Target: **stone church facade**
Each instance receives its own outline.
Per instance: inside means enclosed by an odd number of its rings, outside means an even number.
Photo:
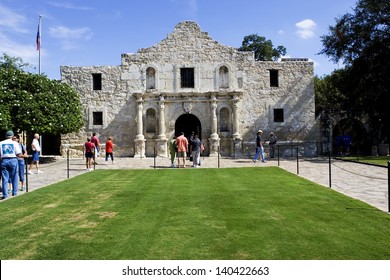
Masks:
[[[266,136],[273,130],[281,141],[309,141],[318,140],[319,130],[315,118],[313,64],[306,59],[285,59],[281,61],[255,61],[253,52],[241,52],[235,48],[222,45],[214,40],[194,22],[185,21],[178,24],[166,39],[151,47],[142,49],[133,54],[122,54],[120,66],[61,66],[61,76],[63,81],[77,90],[84,108],[84,128],[79,132],[61,136],[62,149],[68,149],[74,157],[82,155],[83,143],[96,131],[103,144],[110,135],[114,138],[116,156],[144,157],[153,156],[168,157],[168,141],[183,131],[187,137],[192,131],[198,134],[205,145],[205,154],[211,156],[218,155],[236,157],[242,157],[254,152],[255,133],[261,128]]]

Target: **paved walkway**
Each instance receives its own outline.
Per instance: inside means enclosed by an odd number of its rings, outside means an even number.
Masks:
[[[387,168],[378,167],[336,160],[332,160],[331,169],[331,188],[336,191],[365,202],[385,212],[389,211],[388,200],[388,181]],[[280,160],[279,165],[283,169],[324,186],[329,188],[329,159],[319,157],[317,158],[300,160],[297,166],[297,161],[292,159],[286,160]],[[29,191],[55,183],[68,178],[67,163],[66,159],[59,158],[55,162],[40,165],[43,174],[38,174],[28,175],[28,179]],[[104,159],[99,158],[95,169],[138,169],[169,168],[170,163],[168,158],[145,158],[141,159],[131,158],[116,158],[114,166],[113,164],[104,165]],[[250,167],[271,166],[278,166],[278,160],[272,160],[265,163],[254,163],[249,159],[213,158],[206,157],[202,159],[202,164],[201,168]],[[69,159],[69,178],[86,173],[85,166],[83,159]],[[187,164],[189,168],[191,163],[188,160]],[[19,190],[19,195],[22,194]]]

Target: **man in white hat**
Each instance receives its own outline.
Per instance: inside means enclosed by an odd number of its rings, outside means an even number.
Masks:
[[[2,185],[2,189],[3,197],[0,199],[4,199],[8,198],[8,185],[9,179],[12,183],[12,195],[15,196],[17,195],[18,185],[18,161],[17,157],[23,157],[21,149],[17,142],[13,141],[12,138],[14,135],[13,131],[6,131],[6,140],[1,141],[0,144],[1,167]]]
[[[264,164],[266,162],[264,154],[264,148],[263,146],[264,142],[262,138],[263,131],[262,130],[258,130],[256,140],[256,154],[253,159],[253,162],[257,162],[260,155],[261,159],[261,160]]]

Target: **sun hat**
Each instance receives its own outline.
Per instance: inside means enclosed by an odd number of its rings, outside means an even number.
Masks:
[[[263,131],[262,130],[258,130],[258,133],[263,133]]]

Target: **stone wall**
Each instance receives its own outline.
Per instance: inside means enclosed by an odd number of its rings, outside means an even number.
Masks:
[[[194,22],[185,21],[178,24],[172,33],[159,43],[149,48],[141,49],[136,54],[122,54],[120,66],[61,67],[62,81],[74,87],[79,93],[84,109],[84,127],[78,134],[62,135],[62,143],[73,151],[71,154],[78,155],[84,142],[94,131],[100,133],[100,142],[105,142],[108,136],[113,136],[116,144],[115,154],[119,156],[153,156],[155,147],[159,156],[167,156],[167,141],[173,136],[178,119],[182,116],[189,115],[200,121],[202,139],[206,146],[206,154],[215,155],[219,146],[222,155],[233,156],[242,156],[245,151],[253,150],[255,135],[258,129],[262,129],[266,136],[272,130],[283,141],[314,141],[319,139],[319,131],[314,112],[313,63],[304,59],[275,62],[265,62],[255,61],[252,52],[241,52],[234,48],[222,45],[215,41]],[[181,68],[193,68],[194,87],[181,87]],[[93,90],[92,73],[100,73],[102,78],[102,90]],[[270,70],[278,70],[279,87],[270,87]],[[284,122],[274,122],[274,108],[284,109]],[[102,112],[104,122],[100,125],[93,125],[93,112]],[[153,73],[152,80],[149,73]]]

